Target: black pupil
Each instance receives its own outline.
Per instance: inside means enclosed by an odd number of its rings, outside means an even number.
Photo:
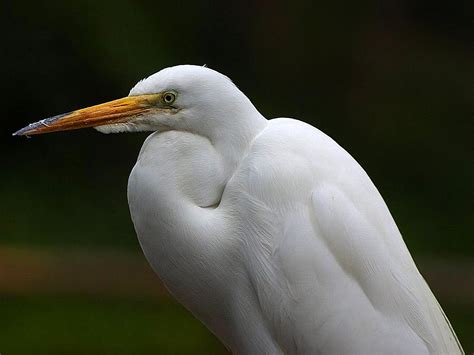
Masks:
[[[171,102],[173,99],[173,95],[169,94],[168,93],[165,97],[165,101],[167,102]]]

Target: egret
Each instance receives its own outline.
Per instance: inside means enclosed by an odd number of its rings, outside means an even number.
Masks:
[[[128,181],[128,201],[134,226],[146,258],[174,297],[200,320],[234,353],[251,354],[462,354],[463,350],[445,314],[418,270],[383,199],[366,173],[353,157],[326,134],[304,122],[288,118],[266,119],[228,77],[206,67],[182,65],[164,69],[137,83],[127,97],[43,120],[17,131],[14,135],[32,135],[93,126],[102,133],[153,131],[144,143]]]

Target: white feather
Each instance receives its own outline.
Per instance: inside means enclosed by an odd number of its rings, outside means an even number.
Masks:
[[[146,140],[129,180],[128,193],[131,214],[141,245],[148,260],[175,297],[192,312],[234,352],[262,354],[462,354],[462,350],[450,325],[435,298],[419,273],[382,198],[365,172],[349,154],[330,138],[315,128],[299,121],[284,118],[267,121],[241,92],[224,76],[207,68],[191,66],[181,66],[166,69],[137,84],[130,95],[177,90],[180,111],[173,116],[154,117],[157,127],[167,126],[167,132],[155,132]],[[121,126],[110,130],[133,130],[128,126]],[[151,120],[142,129],[152,129]]]

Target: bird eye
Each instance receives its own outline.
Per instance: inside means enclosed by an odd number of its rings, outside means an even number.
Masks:
[[[163,96],[163,102],[168,105],[173,103],[176,99],[176,94],[172,92],[165,92]]]

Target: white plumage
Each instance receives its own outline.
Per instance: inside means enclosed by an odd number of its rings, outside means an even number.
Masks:
[[[266,120],[239,89],[226,77],[210,69],[196,66],[178,66],[165,69],[138,83],[131,91],[131,97],[172,92],[175,96],[172,104],[118,123],[110,122],[99,127],[102,132],[157,130],[145,142],[129,179],[128,196],[133,223],[147,259],[173,295],[198,318],[236,354],[459,354],[463,352],[451,327],[441,308],[417,269],[381,196],[365,172],[348,153],[324,133],[303,122],[287,118]]]

